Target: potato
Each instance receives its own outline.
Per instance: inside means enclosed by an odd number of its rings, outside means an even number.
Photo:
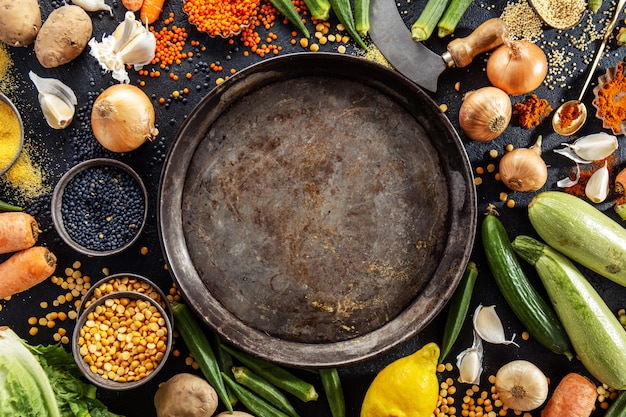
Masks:
[[[11,46],[20,47],[28,46],[34,42],[42,24],[41,14],[39,4],[37,0],[0,0],[0,40]]]
[[[85,48],[92,34],[92,23],[90,17],[81,7],[74,5],[64,5],[54,10],[44,22],[39,32],[35,41],[35,53],[38,60],[43,67],[48,68],[53,68],[68,63],[80,55]]]

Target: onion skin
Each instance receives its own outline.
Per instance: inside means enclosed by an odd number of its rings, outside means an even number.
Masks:
[[[459,112],[459,123],[461,128],[468,137],[475,141],[484,142],[492,140],[501,135],[508,126],[512,115],[512,105],[509,96],[501,89],[494,87],[484,87],[467,93],[465,96]]]
[[[539,137],[536,144],[529,148],[517,148],[505,154],[500,161],[499,168],[499,172],[502,182],[509,188],[514,191],[527,192],[536,191],[545,185],[548,175],[548,171],[545,162],[541,156],[541,137]]]
[[[155,124],[155,112],[152,103],[147,95],[138,87],[127,84],[116,84],[103,91],[94,102],[91,115],[91,122],[94,135],[101,145],[112,152],[120,153],[135,150],[148,140],[153,140],[158,133]]]
[[[486,70],[489,81],[495,86],[503,90],[507,93],[515,96],[529,93],[539,87],[543,82],[547,74],[548,68],[547,57],[541,48],[532,42],[525,40],[510,40],[493,51],[487,62]]]

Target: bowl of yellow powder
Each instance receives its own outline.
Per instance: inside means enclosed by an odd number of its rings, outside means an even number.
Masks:
[[[23,122],[17,109],[8,97],[0,92],[0,175],[3,175],[14,163],[17,159],[23,147],[24,131]]]

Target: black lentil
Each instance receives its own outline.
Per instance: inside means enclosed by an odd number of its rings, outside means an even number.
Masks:
[[[98,166],[83,170],[75,175],[67,184],[62,197],[61,212],[66,231],[75,242],[88,249],[98,251],[106,251],[118,249],[131,242],[140,230],[145,210],[145,203],[142,189],[135,179],[127,172],[118,167],[110,166]]]

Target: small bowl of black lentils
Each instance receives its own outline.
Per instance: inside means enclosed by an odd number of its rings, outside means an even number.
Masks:
[[[138,239],[143,229],[147,216],[147,191],[139,175],[127,165],[117,160],[105,158],[98,158],[83,162],[75,166],[62,176],[55,188],[52,197],[52,219],[57,231],[65,243],[77,252],[90,256],[108,256],[124,251]]]

